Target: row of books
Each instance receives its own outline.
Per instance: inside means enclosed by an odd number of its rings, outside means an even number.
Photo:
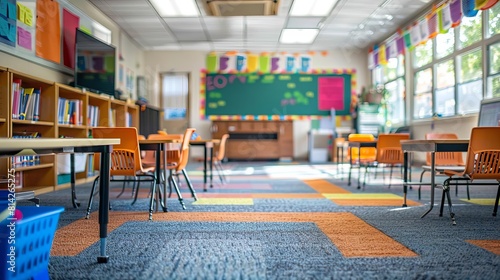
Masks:
[[[28,120],[32,120],[36,121],[40,120],[40,102],[41,88],[22,88],[22,79],[14,79],[12,87],[12,119]]]
[[[78,99],[68,99],[59,97],[58,102],[58,124],[64,124],[83,125],[83,115],[82,111],[83,101]]]
[[[88,124],[92,127],[97,127],[99,124],[99,117],[100,111],[98,106],[90,105],[88,107]]]
[[[40,163],[40,156],[36,155],[24,155],[22,156],[15,156],[11,157],[12,165],[14,168],[19,167],[31,166],[36,165]],[[12,137],[13,138],[37,138],[41,137],[41,134],[37,132],[23,132],[19,133],[15,132]]]

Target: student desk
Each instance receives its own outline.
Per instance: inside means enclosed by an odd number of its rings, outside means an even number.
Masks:
[[[97,259],[98,263],[107,263],[109,258],[106,254],[106,249],[107,227],[109,216],[109,187],[110,163],[109,156],[112,151],[114,145],[120,143],[120,139],[68,138],[24,139],[0,138],[0,156],[5,157],[20,155],[40,155],[56,153],[100,153],[104,155],[100,157],[100,166],[105,168],[100,168],[99,187],[100,196],[99,203],[99,224],[100,246],[100,253]]]
[[[431,197],[430,208],[420,217],[423,218],[433,209],[434,203],[434,188],[436,187],[435,178],[435,152],[467,152],[469,143],[469,140],[449,139],[441,139],[439,140],[404,140],[400,142],[404,153],[404,165],[403,182],[404,196],[403,207],[406,207],[407,191],[408,185],[420,185],[423,183],[417,182],[412,183],[408,181],[409,171],[409,161],[408,152],[430,152],[431,158]]]
[[[213,152],[214,144],[219,144],[221,140],[217,139],[201,139],[199,140],[190,140],[190,145],[195,146],[203,146],[204,148],[204,191],[207,191],[207,168],[208,160],[210,163],[210,188],[214,187],[213,186]],[[208,158],[208,151],[210,151],[210,158]]]

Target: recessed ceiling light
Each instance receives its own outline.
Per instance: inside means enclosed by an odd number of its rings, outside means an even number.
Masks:
[[[325,16],[329,14],[334,6],[339,0],[294,0],[290,12],[290,16]]]
[[[280,43],[287,44],[308,44],[312,43],[315,39],[319,31],[319,29],[283,29],[281,33],[280,39]]]
[[[197,16],[199,15],[199,11],[197,6],[195,0],[150,0],[150,1],[161,17],[186,17]]]

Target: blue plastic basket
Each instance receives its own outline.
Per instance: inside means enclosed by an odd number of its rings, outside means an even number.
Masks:
[[[46,206],[42,207],[28,206],[19,206],[16,208],[22,212],[23,218],[15,222],[15,230],[11,230],[8,226],[11,220],[5,220],[0,223],[1,228],[0,235],[0,279],[49,279],[48,274],[48,265],[52,244],[57,226],[60,213],[64,211],[64,207],[56,207]],[[15,240],[15,244],[9,244],[9,240]],[[13,252],[11,246],[15,246]],[[8,238],[13,235],[12,239]],[[14,268],[14,273],[11,269]]]

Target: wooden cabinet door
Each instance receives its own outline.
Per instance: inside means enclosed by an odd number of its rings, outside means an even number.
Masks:
[[[273,140],[232,140],[231,142],[227,141],[227,150],[226,148],[227,157],[231,159],[249,160],[262,159],[275,159],[279,158],[279,149],[277,141]]]
[[[228,122],[226,121],[214,121],[212,124],[211,130],[212,132],[212,138],[215,139],[221,139],[222,135],[229,133],[228,130]]]
[[[293,122],[291,121],[283,121],[279,123],[278,144],[279,142],[279,156],[282,157],[293,157]]]

